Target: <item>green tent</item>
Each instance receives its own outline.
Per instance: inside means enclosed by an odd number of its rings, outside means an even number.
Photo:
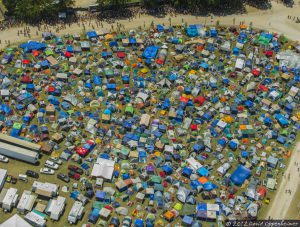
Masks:
[[[104,207],[104,203],[98,201],[94,201],[92,207],[100,210]]]
[[[156,175],[153,175],[151,178],[151,182],[154,184],[160,184],[162,181],[161,177]]]
[[[127,105],[125,109],[125,113],[129,113],[132,114],[134,113],[134,109],[132,105]]]
[[[46,55],[49,56],[54,54],[52,50],[50,49],[46,49],[45,52]]]

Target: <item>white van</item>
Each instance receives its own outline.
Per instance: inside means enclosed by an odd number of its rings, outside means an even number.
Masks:
[[[20,173],[18,177],[19,179],[20,180],[25,182],[29,182],[28,181],[27,175],[21,174]]]

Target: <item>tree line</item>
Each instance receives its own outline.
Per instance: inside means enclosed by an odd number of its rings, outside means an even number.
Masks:
[[[6,15],[9,16],[13,16],[17,19],[18,19],[29,22],[36,21],[47,18],[57,18],[59,12],[61,12],[65,11],[68,7],[72,7],[74,4],[74,0],[2,0],[3,5],[5,6],[7,10]]]
[[[1,0],[7,9],[6,16],[12,16],[17,19],[25,21],[30,22],[38,21],[42,19],[50,19],[57,18],[59,12],[65,11],[70,7],[74,6],[75,0]],[[167,4],[176,7],[191,9],[194,11],[206,9],[219,9],[223,10],[231,7],[236,8],[240,7],[245,2],[254,4],[261,4],[265,2],[269,2],[269,0],[140,0],[142,5],[146,7],[153,8],[158,8],[163,4]],[[97,0],[100,9],[111,8],[120,9],[124,7],[129,3],[136,2],[136,0]]]

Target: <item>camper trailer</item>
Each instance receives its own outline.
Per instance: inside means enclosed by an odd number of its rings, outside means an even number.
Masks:
[[[56,221],[59,220],[59,219],[63,212],[66,204],[66,199],[64,197],[58,196],[57,199],[52,199],[50,200],[46,209],[46,214],[47,212],[48,216],[49,214],[51,219]]]
[[[5,169],[0,169],[0,191],[1,191],[5,183],[7,175],[7,170]]]
[[[10,212],[12,208],[16,206],[18,197],[17,191],[19,191],[15,188],[11,188],[7,190],[6,194],[3,199],[2,203],[2,207],[5,212]]]
[[[68,216],[68,222],[71,224],[76,224],[77,221],[81,219],[84,213],[84,207],[82,203],[78,201],[76,201],[73,205],[70,212]]]
[[[18,212],[23,213],[28,212],[26,211],[31,211],[36,200],[37,196],[33,195],[32,195],[30,191],[24,190],[24,191],[17,206],[17,208]]]

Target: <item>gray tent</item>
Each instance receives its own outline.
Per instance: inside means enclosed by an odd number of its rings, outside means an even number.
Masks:
[[[128,209],[124,207],[117,207],[115,211],[116,211],[117,214],[125,216],[128,215]]]

